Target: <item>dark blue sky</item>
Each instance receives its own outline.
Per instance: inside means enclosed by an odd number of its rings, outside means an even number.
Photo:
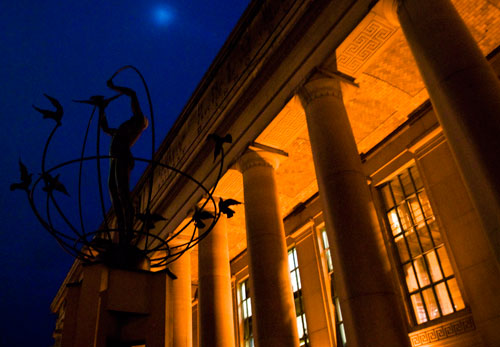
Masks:
[[[246,7],[250,0],[212,1],[191,0],[187,1],[129,1],[20,0],[0,2],[0,115],[2,123],[0,129],[0,152],[3,156],[0,192],[0,211],[2,228],[0,232],[0,346],[50,346],[54,320],[49,310],[50,303],[73,261],[37,222],[22,191],[10,192],[9,185],[19,179],[18,158],[22,160],[35,175],[39,172],[43,145],[53,125],[50,120],[44,120],[30,105],[51,108],[43,93],[53,96],[61,102],[65,111],[63,121],[49,153],[51,163],[74,158],[80,151],[85,125],[90,114],[90,107],[73,103],[72,99],[84,98],[96,94],[113,95],[106,89],[105,82],[119,67],[130,64],[139,68],[148,83],[155,111],[157,146],[161,142]],[[120,100],[107,112],[111,127],[130,115],[125,100]],[[117,82],[137,88],[143,109],[147,110],[145,95],[137,76],[128,72],[118,76]],[[145,133],[134,149],[134,155],[146,155],[150,145],[150,133]],[[60,197],[65,207],[73,204],[76,190],[70,179],[65,180],[72,198]],[[99,215],[86,209],[90,226],[99,223]],[[140,166],[134,176],[139,176]]]

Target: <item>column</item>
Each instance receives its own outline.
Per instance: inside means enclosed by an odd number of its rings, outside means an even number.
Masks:
[[[171,323],[171,332],[169,345],[174,347],[192,347],[192,322],[191,277],[191,253],[188,251],[168,267],[177,277],[177,279],[169,279],[168,288],[169,316]]]
[[[462,20],[449,0],[400,0],[396,2],[386,0],[388,7],[396,10],[399,21],[417,64],[429,94],[438,119],[446,136],[474,204],[481,218],[483,226],[488,236],[496,259],[500,264],[500,167],[498,163],[500,150],[500,83],[494,71],[488,63]]]
[[[245,214],[247,237],[247,247],[249,262],[250,281],[256,345],[260,347],[291,347],[299,345],[294,302],[288,265],[287,252],[283,223],[279,207],[274,172],[274,168],[277,164],[277,159],[267,152],[249,150],[240,158],[239,168],[243,176]]]
[[[436,114],[445,134],[452,153],[481,222],[483,228],[470,228],[468,238],[474,241],[461,245],[463,252],[455,255],[460,258],[457,262],[468,302],[474,315],[474,320],[484,339],[487,346],[498,346],[500,342],[500,332],[498,328],[500,320],[500,304],[498,300],[500,271],[500,166],[498,162],[500,157],[500,83],[497,76],[485,58],[462,20],[449,0],[434,0],[430,1],[414,0],[386,1],[389,17],[391,13],[396,25],[399,21],[428,91]],[[488,240],[488,248],[482,252],[478,246],[469,252],[465,248],[480,244],[479,240]],[[450,245],[456,244],[456,239],[461,236],[449,230]],[[478,286],[486,277],[485,286]],[[460,266],[465,262],[467,267]]]
[[[408,346],[409,342],[403,319],[399,309],[399,303],[390,278],[390,269],[375,211],[352,131],[343,102],[339,80],[316,75],[300,90],[299,95],[305,110],[315,168],[329,241],[335,251],[332,255],[336,276],[336,284],[339,294],[349,345],[358,347],[371,346]]]
[[[229,257],[228,244],[225,215],[221,215],[220,219],[213,229],[198,245],[199,279],[199,342],[201,347],[206,346],[211,347],[215,346],[220,347],[234,347],[234,331]]]

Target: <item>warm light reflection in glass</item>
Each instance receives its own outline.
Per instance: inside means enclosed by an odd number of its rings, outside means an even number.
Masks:
[[[344,326],[343,319],[340,306],[340,301],[336,293],[334,285],[334,272],[332,260],[331,256],[331,252],[328,240],[326,229],[323,228],[320,233],[321,233],[321,239],[325,257],[326,257],[327,269],[330,276],[331,291],[334,307],[335,313],[336,337],[337,347],[346,347],[347,343]]]
[[[407,289],[417,325],[463,309],[465,306],[456,281],[450,261],[445,248],[426,192],[423,186],[423,182],[415,167],[410,167],[396,177],[379,188],[386,211],[387,220],[392,232],[392,239],[397,249]]]
[[[303,306],[302,294],[300,276],[298,266],[297,253],[295,248],[293,248],[288,251],[288,261],[290,274],[291,278],[294,297],[296,314],[298,334],[299,336],[300,346],[309,346],[309,340],[307,331],[307,327],[306,318]]]
[[[252,322],[252,313],[250,293],[249,282],[247,278],[246,280],[240,283],[238,293],[238,302],[240,309],[241,315],[240,319],[242,322],[244,347],[254,347],[253,329]]]

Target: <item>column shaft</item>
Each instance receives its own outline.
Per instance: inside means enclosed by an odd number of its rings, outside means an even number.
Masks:
[[[336,280],[343,313],[347,337],[350,346],[408,346],[409,342],[397,299],[390,277],[390,270],[373,204],[342,98],[340,83],[336,80],[319,77],[305,85],[299,94],[304,105],[320,195],[322,200],[329,241],[333,249],[333,260],[337,275]]]
[[[223,214],[213,229],[200,243],[198,247],[199,275],[199,324],[200,346],[204,346],[213,347],[213,346],[228,347],[234,346],[234,331],[229,258],[227,233],[226,228],[226,218]]]
[[[500,167],[498,163],[500,150],[500,81],[486,60],[460,17],[449,0],[403,0],[399,6],[398,15],[402,29],[415,58],[440,123],[446,136],[465,181],[469,192],[477,209],[497,260],[500,265]]]
[[[192,322],[191,277],[191,254],[187,252],[169,266],[170,270],[177,276],[177,279],[169,279],[168,288],[169,297],[167,298],[170,306],[169,313],[170,314],[171,328],[170,346],[179,347],[192,347]]]
[[[247,233],[247,247],[249,258],[249,269],[256,345],[262,347],[289,347],[298,346],[298,336],[294,302],[288,265],[287,252],[284,229],[279,207],[273,166],[257,152],[249,151],[240,158],[240,169],[243,175],[245,214]]]
[[[482,228],[468,228],[468,237],[474,241],[474,246],[479,240],[488,239],[489,248],[483,252],[485,260],[467,268],[460,268],[460,273],[464,281],[464,288],[477,325],[487,346],[498,346],[500,342],[500,334],[498,330],[500,306],[498,304],[498,278],[500,278],[500,167],[498,163],[500,150],[500,83],[496,74],[488,63],[462,20],[449,0],[405,0],[399,2],[398,17],[403,31],[416,61],[429,94],[438,119],[443,129],[470,196],[481,220]],[[477,290],[477,284],[481,278],[491,278],[481,290]],[[455,254],[467,260],[480,250],[476,249],[469,254]],[[450,230],[450,236],[460,237]],[[450,240],[450,244],[456,244],[456,240]]]

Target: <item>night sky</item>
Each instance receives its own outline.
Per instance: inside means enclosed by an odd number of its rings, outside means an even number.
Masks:
[[[0,115],[2,123],[0,130],[0,150],[3,156],[0,192],[1,235],[0,248],[0,346],[49,346],[53,344],[52,334],[55,318],[50,312],[49,307],[73,260],[37,222],[22,191],[9,191],[10,184],[19,180],[19,159],[38,177],[43,146],[54,124],[32,108],[32,104],[47,109],[53,108],[42,93],[58,98],[64,108],[65,113],[60,127],[49,150],[49,165],[79,156],[85,129],[91,110],[90,106],[73,103],[71,99],[84,99],[96,94],[113,95],[106,87],[106,80],[120,67],[130,64],[136,66],[143,74],[150,90],[155,113],[157,147],[181,111],[248,4],[249,0],[213,1],[131,1],[19,0],[0,2]],[[67,187],[70,197],[61,195],[60,200],[74,221],[76,210],[75,171],[67,170],[61,173],[61,180]],[[129,70],[118,76],[115,82],[137,89],[143,110],[148,116],[148,106],[144,90],[138,77]],[[127,100],[121,97],[108,108],[108,122],[116,126],[131,115]],[[133,149],[134,155],[148,157],[151,153],[151,133],[149,128]],[[91,227],[96,227],[101,220],[91,195],[85,202],[85,217]],[[132,180],[137,180],[143,167],[137,164]],[[89,147],[95,148],[95,130],[89,137]],[[106,154],[109,141],[104,141],[102,154]],[[90,185],[93,179],[90,175],[85,181]],[[108,164],[103,163],[105,176]]]

